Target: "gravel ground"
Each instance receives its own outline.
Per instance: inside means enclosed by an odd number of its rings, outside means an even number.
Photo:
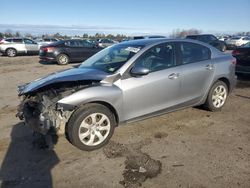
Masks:
[[[221,112],[214,113],[195,108],[190,108],[143,121],[118,127],[115,131],[113,138],[107,146],[96,151],[90,152],[81,151],[72,146],[64,137],[60,137],[58,142],[53,151],[39,150],[32,146],[32,133],[15,116],[17,106],[19,102],[16,90],[17,86],[50,73],[78,65],[77,63],[64,66],[59,66],[52,63],[48,64],[40,63],[37,56],[23,56],[14,58],[0,57],[0,118],[1,122],[0,141],[0,183],[1,187],[23,187],[27,188],[64,187],[98,187],[102,188],[121,187],[140,187],[155,188],[168,187],[217,188],[241,187],[250,188],[250,79],[246,77],[239,79],[237,87],[228,99],[227,103]]]

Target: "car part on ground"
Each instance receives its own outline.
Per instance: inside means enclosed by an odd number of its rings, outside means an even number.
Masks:
[[[250,75],[250,42],[242,46],[235,49],[232,53],[232,54],[237,60],[236,69],[236,73],[239,74],[246,74]]]
[[[56,73],[19,87],[19,95],[24,97],[19,109],[18,116],[22,119],[36,131],[48,137],[57,134],[65,134],[72,144],[83,150],[93,150],[101,147],[106,144],[112,135],[115,126],[123,123],[136,121],[165,113],[192,106],[205,105],[210,111],[219,111],[224,105],[228,95],[234,87],[236,82],[235,75],[235,59],[229,54],[225,54],[207,44],[193,40],[187,40],[149,39],[147,40],[135,40],[121,43],[105,49],[101,51],[87,60],[79,67]]]
[[[26,38],[8,38],[6,39],[2,39],[0,42],[0,53],[2,53],[10,57],[14,57],[19,54],[38,54],[39,50],[39,48],[38,44],[34,41],[30,39]]]
[[[214,35],[208,34],[204,34],[200,35],[189,35],[185,37],[188,39],[198,40],[209,44],[213,46],[221,51],[225,52],[227,48],[226,43],[223,41],[218,40]]]
[[[69,40],[64,40],[60,41],[44,46],[40,47],[39,58],[43,61],[52,62],[56,62],[60,65],[65,65],[69,63],[70,62],[78,61],[82,61],[88,58],[101,50],[101,48],[96,47],[95,44],[91,43],[87,40],[73,39]]]

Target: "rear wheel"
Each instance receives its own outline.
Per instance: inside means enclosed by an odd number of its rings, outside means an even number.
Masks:
[[[65,54],[59,54],[57,57],[57,63],[60,65],[65,65],[69,63],[69,57]]]
[[[67,128],[67,135],[70,142],[78,148],[82,150],[86,150],[89,151],[97,149],[103,146],[108,143],[113,134],[116,123],[113,113],[106,107],[102,105],[98,104],[90,104],[82,107],[75,111],[72,115],[68,123]]]
[[[222,81],[217,81],[211,88],[208,95],[205,105],[210,111],[220,111],[221,109],[224,105],[226,101],[228,94],[228,88],[226,84]]]
[[[6,53],[8,57],[15,57],[17,55],[17,51],[13,48],[10,48],[6,50]]]

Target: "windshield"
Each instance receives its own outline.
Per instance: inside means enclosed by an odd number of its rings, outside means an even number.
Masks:
[[[105,49],[96,54],[85,61],[81,64],[80,68],[91,68],[101,70],[108,73],[113,73],[115,72],[121,67],[131,58],[143,48],[143,46],[137,45],[121,44],[117,44],[119,45],[112,46]]]

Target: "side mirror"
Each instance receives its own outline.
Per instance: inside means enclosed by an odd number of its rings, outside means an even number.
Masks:
[[[148,68],[142,67],[133,67],[130,72],[132,76],[136,76],[135,77],[139,76],[143,76],[149,74],[150,70]]]

